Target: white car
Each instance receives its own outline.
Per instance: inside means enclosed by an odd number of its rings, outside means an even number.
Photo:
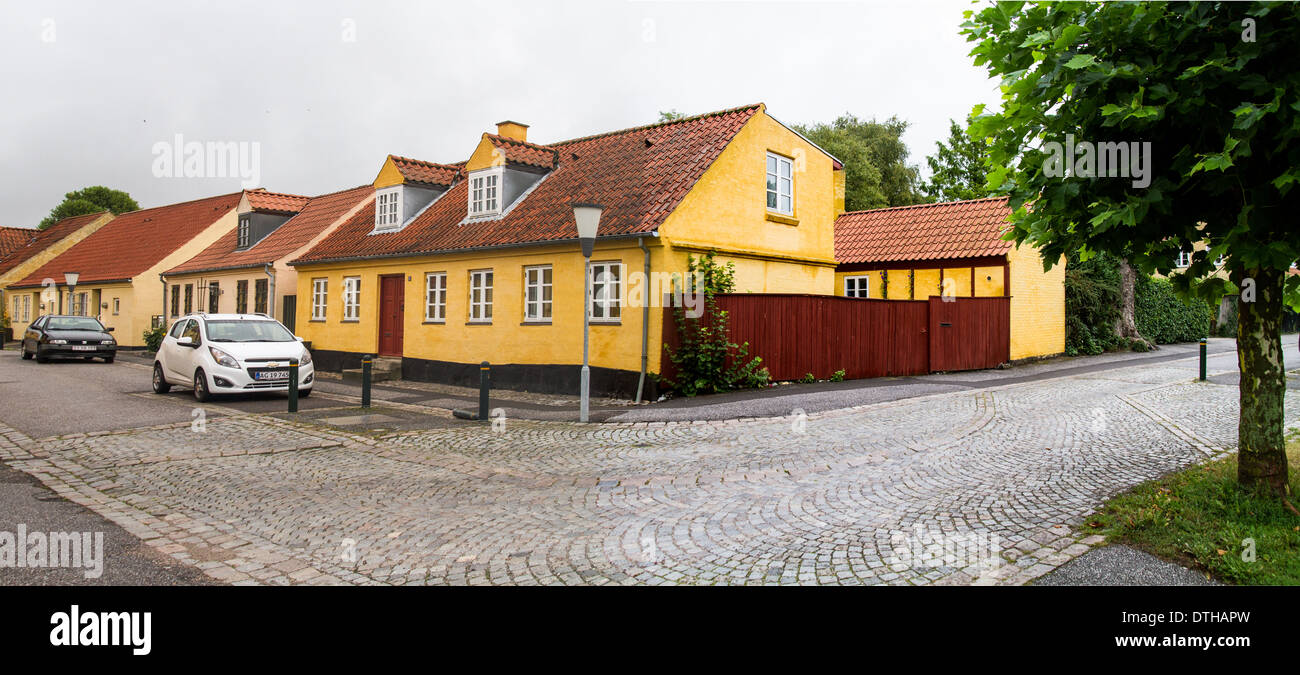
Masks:
[[[289,359],[299,359],[299,398],[310,396],[314,375],[311,355],[298,338],[278,321],[261,314],[190,314],[174,321],[157,351],[153,369],[153,392],[166,394],[173,385],[192,387],[197,401],[209,401],[213,395],[267,391],[288,391]]]

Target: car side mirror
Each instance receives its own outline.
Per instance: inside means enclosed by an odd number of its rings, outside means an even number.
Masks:
[[[300,336],[294,336],[294,339],[298,342],[304,342],[304,338]]]
[[[185,346],[194,346],[193,341],[191,337],[185,336],[177,339],[177,344]]]
[[[115,327],[105,327],[105,332],[111,333],[115,331]]]

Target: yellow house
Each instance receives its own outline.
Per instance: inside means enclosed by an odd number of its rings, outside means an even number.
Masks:
[[[163,273],[163,280],[168,289],[167,317],[171,320],[182,314],[185,289],[191,289],[196,302],[195,309],[212,313],[263,313],[280,320],[291,330],[295,330],[298,283],[296,270],[287,263],[305,252],[358,211],[370,205],[374,191],[369,185],[313,198],[269,192],[262,189],[245,191],[237,207],[237,226],[197,255]]]
[[[115,338],[121,346],[129,348],[144,346],[143,332],[162,321],[165,296],[160,274],[193,257],[236,226],[236,208],[243,193],[225,195],[120,214],[94,232],[10,286],[10,293],[27,293],[40,314],[62,313],[95,316],[106,325],[115,329]],[[194,302],[193,289],[184,301],[188,312]],[[74,273],[76,277],[75,289],[68,283]]]
[[[9,286],[22,279],[95,232],[115,217],[110,213],[106,211],[66,218],[41,231],[33,231],[34,236],[24,245],[9,252],[0,261],[0,305],[7,313],[15,334],[41,314],[39,298],[33,298],[31,293],[8,293]]]
[[[672,276],[686,273],[688,256],[715,249],[719,262],[735,264],[737,291],[832,294],[835,280],[834,221],[843,204],[843,167],[836,159],[771,116],[762,103],[693,117],[542,145],[527,141],[527,125],[507,121],[481,136],[466,162],[439,164],[389,155],[373,184],[374,208],[360,211],[292,264],[298,269],[298,333],[312,342],[317,369],[353,368],[364,353],[400,358],[403,378],[476,385],[480,361],[491,361],[494,386],[551,392],[576,392],[583,349],[584,264],[573,215],[573,203],[598,203],[603,209],[591,264],[591,338],[592,391],[627,395],[651,392],[660,361],[664,293],[672,290]]]
[[[920,300],[935,296],[975,297],[1010,296],[1010,359],[1015,360],[1061,354],[1065,349],[1064,259],[1046,273],[1038,250],[1028,246],[1018,247],[1002,238],[1010,211],[1005,196],[982,199],[881,209],[845,213],[836,220],[836,295],[851,297]]]

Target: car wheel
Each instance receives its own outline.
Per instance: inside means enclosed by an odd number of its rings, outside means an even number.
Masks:
[[[45,364],[49,362],[49,358],[38,351],[36,352],[35,359],[37,363]]]
[[[87,356],[89,357],[83,357],[83,360],[87,362],[89,362],[93,361],[95,357],[91,357]]]
[[[104,357],[104,362],[109,364],[114,363],[115,359],[116,358],[111,356],[109,357]]]
[[[306,389],[302,389],[298,391],[298,398],[303,399],[310,397],[312,391],[311,387]]]
[[[165,378],[160,364],[156,363],[154,365],[152,379],[153,391],[157,394],[165,394],[170,391],[171,386]]]
[[[195,399],[200,402],[206,402],[210,400],[212,396],[208,388],[206,377],[205,373],[201,369],[195,372],[193,392]]]
[[[27,351],[24,346],[21,350],[21,358],[24,360],[31,360],[33,357],[31,353]]]

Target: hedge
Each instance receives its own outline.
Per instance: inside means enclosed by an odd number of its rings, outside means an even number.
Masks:
[[[1150,341],[1159,344],[1195,341],[1208,336],[1215,319],[1215,313],[1207,303],[1199,300],[1184,301],[1177,296],[1170,282],[1165,279],[1149,278],[1139,274],[1135,288],[1135,322],[1140,333]]]

